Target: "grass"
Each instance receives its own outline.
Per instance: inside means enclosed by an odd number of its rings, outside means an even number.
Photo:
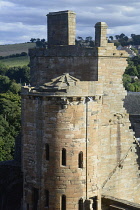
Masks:
[[[28,53],[28,49],[31,48],[35,47],[36,44],[34,43],[22,43],[18,44],[12,44],[4,45],[0,45],[0,56],[6,56],[18,53],[21,54],[19,53],[24,52]]]
[[[28,65],[29,63],[29,56],[20,56],[22,57],[17,57],[4,59],[0,60],[0,63],[2,63],[10,67],[14,67]]]

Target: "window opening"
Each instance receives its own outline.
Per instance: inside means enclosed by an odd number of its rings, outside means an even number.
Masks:
[[[49,144],[46,144],[45,147],[46,156],[46,160],[49,160],[49,154],[50,156],[49,151]]]
[[[27,202],[27,210],[29,210],[29,204]]]
[[[62,150],[62,165],[66,166],[66,149],[64,147]]]
[[[66,210],[66,196],[64,195],[62,195],[61,206],[61,210]]]
[[[83,152],[81,151],[78,156],[78,166],[79,168],[83,168]]]
[[[39,190],[37,188],[33,188],[33,210],[37,210],[39,197]]]
[[[77,209],[82,210],[83,210],[83,200],[82,197],[79,201],[79,208]]]
[[[45,206],[48,207],[49,207],[49,191],[47,190],[45,191],[46,201]]]

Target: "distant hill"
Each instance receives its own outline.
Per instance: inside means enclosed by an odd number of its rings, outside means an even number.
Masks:
[[[9,67],[14,67],[28,65],[30,61],[29,56],[19,56],[21,57],[8,58],[0,60],[0,63],[2,63],[8,66]]]
[[[34,43],[22,43],[18,44],[14,44],[4,45],[0,45],[0,56],[7,56],[15,54],[22,54],[20,53],[24,52],[28,53],[28,49],[31,48],[35,47],[37,45]],[[22,66],[30,64],[29,63],[29,56],[19,56],[21,57],[16,57],[8,58],[0,60],[0,63],[4,63],[6,65],[10,67],[18,66]]]
[[[20,53],[24,52],[28,53],[28,49],[31,48],[35,47],[36,44],[34,43],[22,43],[18,44],[12,44],[4,45],[0,45],[0,56],[6,56],[18,53],[20,54]]]

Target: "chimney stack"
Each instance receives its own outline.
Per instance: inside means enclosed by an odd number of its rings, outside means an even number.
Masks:
[[[58,45],[75,45],[75,40],[76,32],[75,34],[76,28],[76,23],[75,19],[76,15],[73,11],[66,10],[68,11],[52,12],[47,15],[48,37],[48,44],[49,46]]]

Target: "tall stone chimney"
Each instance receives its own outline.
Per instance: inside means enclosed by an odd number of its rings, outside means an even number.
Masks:
[[[68,11],[52,12],[47,15],[48,37],[48,44],[49,46],[56,45],[75,45],[75,39],[76,23],[75,19],[76,15],[73,11],[66,10]]]
[[[98,22],[97,24],[96,22],[95,29],[95,46],[97,47],[106,46],[107,44],[107,36],[106,38],[107,33],[107,29],[108,27],[106,23],[104,22]]]

